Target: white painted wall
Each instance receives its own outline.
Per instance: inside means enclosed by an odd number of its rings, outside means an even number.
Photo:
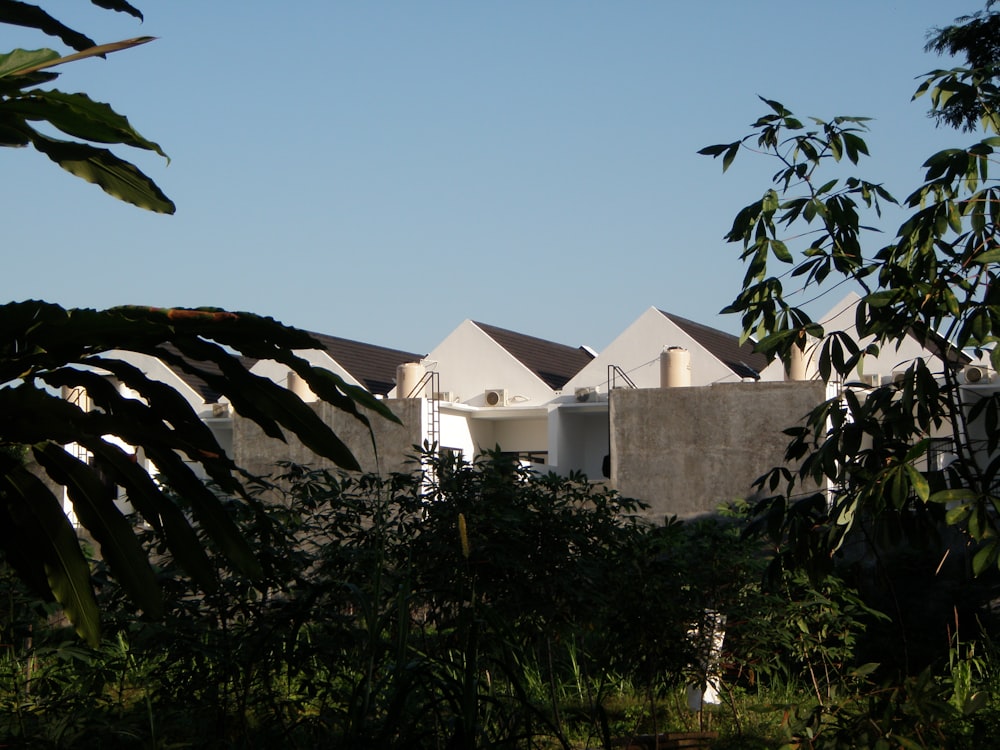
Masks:
[[[473,437],[470,416],[470,409],[463,407],[450,406],[442,404],[440,411],[440,446],[461,452],[468,460],[476,455],[476,443]]]
[[[485,450],[493,450],[498,444],[503,451],[518,452],[549,452],[549,435],[547,415],[545,411],[535,408],[518,410],[517,407],[473,408],[461,405],[445,405],[441,409],[441,428],[440,443],[442,447],[461,451],[469,460]]]
[[[603,462],[609,451],[608,402],[601,402],[596,404],[577,405],[570,403],[562,404],[550,410],[548,423],[549,433],[549,462],[553,470],[564,476],[574,471],[582,471],[590,480],[603,479]]]
[[[489,445],[481,448],[492,448],[499,444],[501,450],[508,452],[548,452],[548,424],[546,415],[536,416],[505,420],[493,421],[493,442]]]
[[[921,358],[927,360],[933,372],[941,369],[941,362],[931,351],[925,348],[913,337],[907,337],[897,346],[892,344],[882,349],[877,356],[866,355],[861,365],[845,378],[845,382],[858,381],[863,374],[880,376],[881,384],[890,381],[894,372],[906,369],[916,359]],[[827,334],[839,331],[845,332],[857,341],[857,330],[854,324],[856,307],[861,299],[856,293],[850,292],[818,321]],[[823,341],[810,338],[806,348],[807,379],[819,379],[818,365]],[[784,375],[783,363],[776,359],[761,373],[769,379],[782,379]],[[869,337],[858,342],[863,347],[873,339]]]
[[[470,320],[466,320],[461,324],[427,355],[423,363],[428,371],[437,371],[440,376],[440,390],[454,393],[460,403],[476,406],[485,406],[485,390],[498,388],[506,389],[511,406],[545,404],[555,395],[552,389]]]
[[[334,359],[326,351],[314,349],[295,351],[296,355],[309,362],[313,366],[328,370],[339,376],[349,384],[364,387]],[[250,372],[256,375],[267,378],[274,382],[287,387],[289,370],[287,366],[272,360],[261,360],[254,364]]]
[[[176,371],[158,359],[149,355],[129,351],[113,350],[104,355],[110,359],[116,359],[130,364],[143,372],[150,379],[164,383],[175,389],[201,417],[211,416],[211,407],[205,404],[200,394],[192,388],[178,375]]]

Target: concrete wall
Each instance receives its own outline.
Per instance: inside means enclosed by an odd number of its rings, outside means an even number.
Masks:
[[[350,449],[361,465],[364,472],[379,472],[384,475],[396,471],[408,471],[413,467],[406,460],[414,454],[413,446],[422,444],[424,410],[426,402],[416,399],[403,399],[384,402],[401,421],[402,425],[393,423],[377,415],[369,414],[378,450],[377,463],[368,430],[356,419],[324,402],[314,402],[311,406]],[[269,437],[253,422],[235,414],[233,421],[233,457],[238,465],[254,474],[265,475],[274,473],[276,461],[291,461],[319,468],[335,468],[332,462],[320,459],[293,437],[289,437],[287,444]]]
[[[782,383],[724,383],[718,385],[688,388],[616,390],[610,396],[612,485],[624,495],[649,502],[649,515],[658,518],[668,515],[686,517],[713,512],[718,505],[751,494],[752,481],[781,462],[788,439],[781,431],[796,424],[825,397],[825,384],[812,382]]]

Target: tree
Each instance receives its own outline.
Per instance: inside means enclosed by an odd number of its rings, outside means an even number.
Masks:
[[[368,424],[363,408],[378,416],[397,419],[370,394],[297,356],[293,350],[321,347],[310,335],[257,315],[209,309],[190,310],[125,307],[103,310],[66,310],[54,304],[32,301],[0,305],[0,536],[0,548],[5,559],[34,590],[51,592],[80,634],[93,644],[99,639],[98,609],[93,595],[88,562],[55,494],[24,460],[31,456],[55,483],[65,486],[78,518],[100,546],[100,552],[132,600],[149,617],[161,611],[160,592],[148,560],[126,519],[105,490],[106,480],[123,487],[144,522],[161,535],[164,544],[203,590],[213,591],[219,583],[197,538],[195,525],[208,535],[235,568],[252,576],[260,570],[254,551],[223,511],[220,500],[191,469],[197,464],[222,492],[252,501],[243,488],[242,474],[188,404],[174,390],[150,378],[115,353],[124,351],[150,355],[201,378],[274,439],[292,433],[318,454],[349,470],[359,468],[349,450],[306,404],[285,388],[250,373],[243,357],[278,360],[303,378],[317,395]],[[81,53],[64,57],[51,50],[15,50],[0,57],[0,145],[35,147],[72,173],[96,183],[113,196],[150,210],[172,212],[173,206],[151,179],[111,152],[86,143],[56,139],[38,132],[31,123],[43,121],[71,136],[96,143],[115,143],[164,152],[134,131],[123,116],[84,95],[36,88],[57,78],[47,67],[136,45],[149,38],[99,46],[36,7],[12,0],[0,0],[0,22],[37,29],[58,37]],[[154,462],[163,480],[189,502],[190,511],[182,512],[160,484],[138,467],[122,443],[144,452]],[[88,412],[58,396],[60,387],[85,388],[98,410]],[[96,6],[142,16],[124,0],[92,0]],[[81,445],[95,458],[93,464],[81,461],[63,448],[72,442]],[[139,397],[126,398],[107,380],[108,373]]]
[[[965,68],[952,71],[935,71],[941,75],[936,87],[941,94],[931,115],[939,123],[970,132],[975,131],[984,117],[995,117],[998,95],[997,80],[1000,75],[1000,14],[988,10],[996,4],[996,0],[986,2],[986,10],[958,18],[954,24],[934,31],[925,49],[941,54],[964,55],[967,63]]]
[[[924,164],[924,180],[901,201],[908,214],[890,243],[871,246],[875,235],[864,216],[877,223],[883,205],[897,202],[883,185],[854,177],[829,176],[832,165],[855,165],[868,154],[865,118],[843,117],[803,122],[778,101],[763,100],[769,111],[754,123],[754,132],[738,141],[707,147],[701,153],[721,158],[724,171],[741,152],[761,152],[778,164],[771,188],[737,215],[725,239],[740,244],[747,269],[742,290],[727,311],[741,314],[744,340],[755,337],[758,350],[786,360],[809,340],[822,340],[818,366],[824,380],[847,378],[868,356],[913,336],[941,352],[941,365],[914,360],[899,381],[871,388],[856,382],[812,411],[803,425],[789,430],[788,458],[801,462],[796,471],[776,467],[759,481],[769,496],[758,505],[758,530],[769,534],[781,553],[775,562],[786,567],[806,563],[819,575],[831,566],[832,554],[863,526],[872,540],[888,544],[903,538],[912,545],[948,527],[960,530],[975,546],[972,567],[977,574],[997,566],[1000,555],[1000,463],[995,454],[1000,441],[1000,397],[995,393],[975,397],[962,385],[955,355],[965,349],[989,353],[994,369],[1000,369],[1000,241],[1000,190],[989,174],[1000,137],[994,69],[996,50],[990,32],[1000,20],[988,9],[937,32],[928,46],[934,50],[965,53],[971,66],[927,73],[913,97],[929,96],[932,115],[947,125],[980,127],[986,136],[968,145],[935,153]],[[824,330],[788,298],[782,281],[790,277],[810,296],[846,281],[863,290],[855,321],[857,336],[846,330]],[[926,469],[932,431],[949,429],[954,459],[942,472]],[[827,495],[801,489],[809,484],[835,488]]]
[[[148,354],[197,376],[230,399],[235,409],[277,439],[293,433],[314,451],[348,469],[360,468],[348,449],[305,402],[283,387],[251,373],[233,350],[248,357],[280,361],[304,379],[318,396],[368,423],[361,406],[390,419],[396,418],[368,392],[308,363],[292,351],[319,346],[309,335],[249,313],[124,307],[101,311],[64,309],[47,303],[27,302],[0,306],[0,376],[1,446],[23,446],[55,482],[66,487],[77,517],[93,536],[115,576],[147,615],[156,616],[160,610],[158,585],[127,521],[105,489],[105,479],[123,487],[142,519],[161,534],[167,547],[202,587],[210,592],[217,584],[188,517],[119,443],[134,446],[152,460],[165,483],[184,496],[196,521],[237,568],[252,576],[258,569],[254,553],[221,510],[220,500],[191,469],[197,463],[223,493],[246,497],[240,472],[196,413],[172,388],[152,379],[114,353],[120,351]],[[7,560],[35,590],[49,587],[79,631],[92,641],[97,637],[97,612],[89,582],[89,569],[73,529],[53,492],[15,455],[0,452],[0,545]],[[85,389],[98,410],[86,411],[58,395],[62,387]],[[93,466],[73,456],[62,446],[76,442],[96,458]],[[140,397],[126,397],[104,377],[107,372]]]

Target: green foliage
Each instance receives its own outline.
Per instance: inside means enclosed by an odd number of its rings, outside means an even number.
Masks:
[[[810,337],[823,340],[816,356],[822,378],[843,384],[868,356],[894,348],[912,336],[940,357],[934,361],[914,360],[894,382],[878,387],[845,387],[840,395],[818,406],[800,427],[792,428],[787,457],[799,470],[775,469],[759,480],[767,498],[760,504],[758,530],[769,535],[785,565],[807,564],[816,576],[830,570],[831,555],[867,523],[874,544],[894,544],[901,537],[923,546],[943,522],[961,528],[979,547],[972,564],[976,572],[995,568],[998,560],[998,474],[1000,463],[991,459],[997,446],[998,402],[994,395],[976,396],[962,388],[958,376],[966,349],[991,352],[995,365],[1000,363],[1000,305],[996,296],[1000,197],[988,174],[1000,131],[990,115],[981,121],[989,136],[966,147],[942,151],[926,160],[924,181],[902,203],[910,212],[889,244],[865,248],[872,231],[865,223],[864,213],[881,214],[881,204],[896,201],[882,185],[853,176],[822,176],[836,162],[856,163],[869,152],[862,136],[867,127],[863,118],[839,117],[805,124],[777,101],[764,100],[770,111],[755,122],[755,132],[734,143],[705,148],[702,153],[730,160],[750,146],[779,163],[772,187],[738,214],[726,239],[740,245],[747,268],[743,290],[727,310],[741,315],[745,338],[754,337],[761,352],[786,359]],[[787,298],[782,282],[791,275],[809,295],[849,281],[864,292],[851,330],[824,330]],[[955,72],[937,71],[917,91],[929,93],[934,113],[946,112]],[[954,458],[943,471],[928,466],[933,436],[947,435]],[[986,97],[992,86],[979,79],[968,84]],[[977,18],[964,20],[973,39],[978,38]],[[818,485],[833,487],[824,497],[807,490]],[[956,39],[954,28],[938,37]]]
[[[724,731],[719,747],[776,747],[783,741],[811,747],[853,747],[851,737],[873,744],[888,737],[902,747],[932,747],[934,738],[989,741],[990,684],[997,673],[989,653],[957,642],[949,668],[894,686],[856,663],[858,643],[876,618],[847,585],[833,578],[815,588],[805,576],[786,575],[775,590],[758,587],[766,560],[733,519],[649,526],[628,516],[638,506],[579,478],[533,477],[498,453],[467,463],[424,455],[430,473],[386,477],[341,475],[288,465],[282,477],[253,486],[253,503],[220,497],[220,506],[259,556],[260,576],[252,577],[231,568],[220,545],[198,524],[194,529],[219,582],[207,595],[192,584],[160,537],[147,529],[141,539],[164,593],[163,619],[136,618],[127,593],[102,561],[94,576],[107,624],[99,649],[83,648],[14,575],[1,580],[0,622],[5,649],[0,652],[0,736],[17,745],[84,748],[112,746],[478,748],[612,746],[616,739],[667,731],[694,731],[708,721]],[[724,704],[694,716],[685,705],[684,684],[704,679],[699,640],[691,634],[708,607],[728,617],[720,670]],[[184,513],[191,509],[183,494],[170,497]]]
[[[985,604],[993,598],[1000,552],[1000,461],[994,460],[1000,443],[1000,406],[996,394],[970,390],[958,378],[970,350],[1000,366],[1000,300],[997,296],[999,195],[989,172],[1000,142],[1000,120],[996,115],[996,26],[1000,15],[988,9],[935,32],[927,48],[965,56],[970,67],[930,72],[914,94],[927,97],[937,122],[984,133],[977,142],[935,153],[923,163],[924,179],[898,203],[907,215],[891,240],[878,240],[875,228],[886,204],[898,204],[888,188],[853,172],[867,152],[865,118],[800,119],[778,101],[763,99],[767,110],[743,139],[702,149],[729,169],[737,156],[751,151],[771,159],[778,168],[762,197],[739,211],[725,239],[739,245],[746,270],[742,290],[726,311],[741,315],[744,340],[755,339],[757,350],[788,363],[795,348],[814,346],[820,377],[838,388],[838,395],[817,406],[800,425],[788,429],[787,464],[763,475],[749,533],[776,550],[770,572],[771,584],[796,586],[803,592],[790,598],[806,608],[766,606],[764,612],[783,613],[797,626],[756,653],[774,653],[780,667],[805,670],[815,698],[784,705],[787,747],[844,748],[946,747],[984,704],[972,687],[973,658],[966,652],[946,667],[949,619],[968,638],[991,624]],[[862,294],[853,319],[826,331],[793,301],[796,294],[812,299],[845,283]],[[891,352],[912,337],[937,357],[907,361],[893,382],[874,387],[851,381],[868,357]],[[943,440],[950,458],[943,468],[930,460]],[[838,581],[858,582],[857,594],[841,587],[835,597],[828,587]],[[883,666],[858,667],[861,653],[871,653]],[[891,617],[873,616],[876,605]]]
[[[160,146],[140,135],[125,118],[106,104],[91,100],[86,94],[38,88],[57,79],[59,74],[49,71],[52,67],[88,57],[101,56],[140,45],[153,39],[147,36],[99,46],[87,36],[64,25],[39,7],[11,0],[0,1],[0,23],[30,28],[58,38],[78,52],[64,57],[52,49],[16,49],[0,55],[0,145],[11,147],[31,146],[71,173],[97,185],[114,197],[145,209],[172,214],[176,207],[153,181],[132,164],[106,149],[92,144],[116,144],[152,151],[167,158]],[[141,12],[122,0],[91,0],[100,7],[127,13],[141,20]],[[76,140],[57,139],[37,129],[35,123],[43,123]]]
[[[257,550],[261,574],[253,578],[228,565],[220,544],[198,524],[194,529],[219,582],[216,590],[203,594],[182,571],[161,537],[147,529],[141,539],[164,593],[163,619],[135,618],[127,592],[102,561],[94,575],[108,632],[96,652],[74,646],[55,622],[44,626],[45,611],[18,606],[29,594],[12,578],[8,652],[0,674],[0,734],[13,740],[74,747],[105,746],[112,741],[210,746],[362,747],[538,747],[550,742],[565,747],[576,737],[602,742],[667,724],[691,728],[674,698],[696,652],[687,632],[704,607],[752,585],[757,568],[721,570],[734,560],[711,551],[724,542],[746,554],[734,526],[674,524],[653,530],[630,515],[640,506],[578,478],[534,477],[504,456],[492,453],[471,464],[425,455],[431,474],[377,476],[339,475],[289,465],[281,479],[256,485],[252,503],[220,499],[220,504],[248,544]],[[182,512],[191,511],[185,496],[170,496]],[[460,518],[465,518],[468,557],[463,552]],[[652,705],[647,698],[650,682],[657,695]]]
[[[855,663],[858,645],[871,621],[886,617],[869,607],[843,581],[831,576],[815,587],[803,574],[786,573],[774,588],[756,592],[752,606],[754,613],[742,629],[739,653],[745,668],[757,678],[767,676],[810,686],[818,704],[822,705],[834,699],[837,692],[856,678]]]
[[[929,89],[930,81],[937,81],[932,116],[941,124],[971,132],[996,117],[997,93],[997,66],[1000,61],[1000,14],[989,9],[995,5],[994,0],[986,2],[986,10],[958,18],[954,24],[934,30],[925,48],[940,54],[961,55],[966,58],[966,67],[949,71],[935,71],[927,76],[928,82],[918,89],[917,96]]]
[[[192,519],[210,536],[233,566],[252,576],[261,572],[256,550],[244,539],[213,493],[206,490],[195,466],[231,495],[247,497],[241,474],[200,417],[180,395],[115,354],[126,351],[157,358],[199,377],[273,437],[283,440],[286,432],[347,469],[358,468],[349,450],[309,407],[280,385],[249,373],[249,361],[233,354],[277,360],[301,376],[319,396],[368,424],[361,407],[390,420],[396,418],[368,393],[305,361],[292,351],[320,346],[309,335],[249,313],[129,307],[106,310],[69,310],[37,301],[0,306],[0,326],[5,344],[0,349],[0,404],[5,417],[0,433],[0,444],[9,449],[0,454],[0,544],[9,563],[38,591],[51,590],[81,634],[94,644],[98,636],[98,610],[90,589],[89,572],[74,531],[53,491],[12,450],[30,449],[31,456],[56,485],[64,485],[80,522],[94,537],[113,572],[145,614],[156,617],[161,611],[159,588],[131,527],[105,488],[108,480],[123,488],[143,521],[161,535],[167,547],[203,590],[213,592],[219,583],[192,529]],[[182,513],[122,444],[152,460],[163,479],[184,493],[190,514]],[[59,396],[61,389],[84,388],[97,409],[89,411]],[[67,451],[67,444],[78,444],[96,458],[89,464]],[[109,381],[106,373],[128,389],[128,394]]]

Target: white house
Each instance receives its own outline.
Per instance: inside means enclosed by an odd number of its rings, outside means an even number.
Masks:
[[[360,386],[378,396],[387,396],[394,389],[397,369],[401,364],[418,362],[423,358],[421,354],[388,348],[319,333],[310,333],[323,345],[322,349],[299,350],[295,353],[317,367],[327,369],[345,380],[348,384]],[[270,360],[261,360],[252,365],[251,372],[270,379],[277,383],[284,383],[293,390],[297,390],[299,386],[294,375],[284,365]],[[310,398],[308,392],[302,392],[306,399]]]
[[[690,383],[695,386],[760,379],[767,360],[761,355],[755,354],[751,343],[740,344],[737,337],[681,317],[650,307],[617,337],[591,362],[566,383],[566,393],[581,388],[593,388],[605,393],[609,387],[609,367],[615,368],[619,377],[623,374],[638,388],[661,387],[660,355],[666,348],[677,347],[688,350],[690,357]],[[610,385],[627,385],[623,378]],[[610,378],[614,382],[616,373],[611,373]],[[783,376],[769,378],[781,380]]]
[[[660,388],[662,384],[662,354],[671,348],[686,351],[688,383],[694,387],[758,380],[767,360],[754,352],[750,343],[740,344],[738,337],[660,310],[651,306],[565,384],[562,394],[553,401],[549,416],[550,463],[561,473],[579,470],[594,478],[610,476],[610,426],[608,408],[608,393],[615,388]]]
[[[946,360],[952,367],[963,368],[973,363],[972,359],[966,354],[949,347],[947,341],[936,335],[931,335],[925,345],[916,335],[910,335],[896,345],[882,348],[877,355],[866,355],[863,361],[843,382],[859,382],[868,385],[880,385],[892,381],[894,374],[905,370],[916,359],[935,360],[943,364]],[[855,292],[850,292],[823,316],[818,321],[827,336],[835,332],[844,332],[863,347],[872,341],[872,336],[864,339],[859,337],[855,323],[855,311],[861,299]],[[810,338],[805,348],[805,379],[819,379],[819,359],[823,341]],[[775,380],[784,372],[782,363],[776,359],[762,371],[762,378]]]
[[[548,420],[550,405],[571,377],[595,356],[586,347],[573,347],[467,319],[455,329],[420,362],[434,385],[426,393],[432,400],[429,439],[443,448],[461,452],[468,457],[499,445],[503,451],[517,454],[524,460],[537,465],[548,466],[550,450]],[[390,392],[389,397],[404,397],[396,389]]]
[[[735,336],[652,307],[646,310],[599,354],[586,347],[569,346],[471,320],[464,321],[426,356],[315,333],[324,349],[298,352],[307,360],[384,399],[405,425],[377,424],[379,455],[372,451],[370,438],[350,419],[317,406],[369,470],[403,470],[415,444],[430,443],[471,457],[496,446],[538,469],[564,475],[580,470],[592,479],[608,479],[620,489],[643,493],[660,508],[684,507],[683,513],[722,499],[756,477],[751,473],[781,462],[781,427],[791,426],[824,397],[817,364],[821,341],[808,341],[803,367],[791,374],[810,383],[807,389],[780,382],[791,379],[780,360],[770,363]],[[281,458],[310,462],[309,452],[263,440],[199,379],[154,357],[122,353],[122,357],[181,392],[240,464],[265,474]],[[954,368],[969,368],[972,360],[932,335],[925,344],[914,336],[867,359],[848,380],[881,385],[917,358],[936,358]],[[312,395],[285,366],[270,361],[246,362],[252,372],[288,386],[310,401]],[[854,310],[860,299],[851,293],[820,320],[826,330],[854,333]],[[674,384],[679,361],[687,393],[663,387]],[[827,399],[837,395],[843,385],[835,382],[825,391]],[[715,468],[704,470],[710,457]],[[696,474],[703,480],[686,482]]]

